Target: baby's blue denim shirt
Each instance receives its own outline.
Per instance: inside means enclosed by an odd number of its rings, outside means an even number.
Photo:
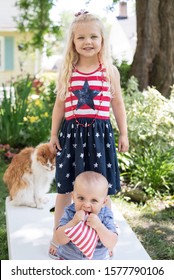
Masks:
[[[70,241],[70,242],[64,245],[59,245],[58,250],[58,252],[57,252],[61,259],[68,260],[87,260],[87,259],[79,249]],[[118,234],[117,231],[116,226],[114,222],[114,219],[112,211],[108,207],[104,206],[99,213],[98,216],[101,221],[106,227],[108,229],[117,234]],[[109,259],[109,254],[108,250],[99,240],[93,255],[93,260],[104,260]],[[65,208],[65,211],[63,216],[61,219],[58,227],[67,224],[74,217],[75,211],[76,213],[74,203],[69,206]]]

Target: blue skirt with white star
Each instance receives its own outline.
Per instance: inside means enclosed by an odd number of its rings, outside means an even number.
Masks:
[[[68,193],[73,191],[73,187],[76,176],[85,171],[94,171],[100,173],[105,176],[108,181],[109,185],[108,194],[112,195],[120,191],[120,178],[115,145],[113,130],[111,125],[110,120],[104,120],[96,119],[92,125],[84,127],[76,123],[75,119],[70,120],[64,120],[59,136],[59,139],[62,150],[57,152],[56,163],[56,178],[57,192],[63,194]],[[87,118],[78,119],[78,121],[83,124],[91,124],[92,119]]]

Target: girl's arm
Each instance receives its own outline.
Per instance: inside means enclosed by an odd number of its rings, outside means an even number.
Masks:
[[[56,146],[58,150],[61,150],[60,143],[59,145],[58,137],[57,135],[60,128],[62,122],[64,118],[65,110],[65,102],[61,100],[60,99],[58,95],[57,95],[53,110],[52,117],[51,137],[49,142],[50,150],[53,152],[57,151],[56,150]]]
[[[113,70],[115,74],[114,85],[112,86],[114,91],[114,97],[113,97],[111,102],[113,113],[117,123],[120,135],[119,136],[118,151],[120,152],[124,152],[128,151],[129,144],[128,141],[127,122],[126,117],[126,113],[123,98],[121,92],[120,79],[120,75],[116,67],[113,66]]]
[[[103,224],[102,223],[96,214],[93,214],[91,213],[88,218],[87,221],[87,225],[88,225],[95,229],[99,236],[100,240],[104,246],[110,250],[112,250],[116,244],[118,239],[118,238],[117,234],[106,228],[107,227]]]

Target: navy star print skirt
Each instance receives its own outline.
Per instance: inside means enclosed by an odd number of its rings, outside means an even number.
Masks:
[[[94,171],[100,173],[105,176],[109,183],[109,187],[108,194],[112,195],[120,191],[120,181],[119,170],[117,160],[113,130],[111,125],[110,120],[104,120],[96,119],[94,123],[88,127],[84,127],[76,123],[75,119],[70,120],[64,120],[59,136],[59,139],[62,150],[57,152],[56,163],[56,178],[57,192],[63,194],[68,193],[73,191],[73,187],[76,176],[85,171]],[[77,120],[85,125],[87,123],[89,124],[94,120],[87,118],[81,118]]]

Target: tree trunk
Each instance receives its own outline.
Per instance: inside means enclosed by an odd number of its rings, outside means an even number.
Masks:
[[[131,74],[138,78],[140,90],[146,89],[148,85],[156,87],[164,96],[169,97],[170,93],[170,86],[174,84],[174,11],[173,0],[136,0],[137,28],[137,46],[133,61],[131,68]]]

